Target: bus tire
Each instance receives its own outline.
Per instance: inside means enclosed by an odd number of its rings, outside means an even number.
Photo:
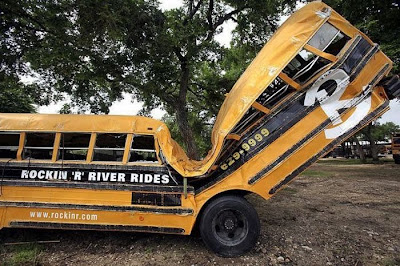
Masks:
[[[200,222],[200,234],[206,246],[220,256],[225,257],[232,257],[239,256],[251,250],[255,245],[260,233],[260,223],[258,215],[256,211],[248,201],[242,197],[236,196],[224,196],[217,198],[207,205],[202,215]]]

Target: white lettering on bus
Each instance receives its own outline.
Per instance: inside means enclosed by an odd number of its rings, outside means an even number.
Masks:
[[[145,174],[145,181],[143,182],[147,183],[151,183],[153,178],[154,177],[150,174]]]
[[[169,176],[167,175],[163,175],[162,178],[162,183],[164,184],[168,184],[169,182]]]
[[[156,174],[155,173],[153,182],[159,184],[160,184],[160,176],[162,175]]]
[[[70,173],[70,179],[76,181],[82,181],[83,177],[87,176],[87,181],[98,182],[120,182],[122,183],[127,182],[125,173],[111,172],[83,172],[78,171]],[[68,180],[68,172],[66,171],[35,170],[21,170],[21,179],[58,180]],[[165,174],[163,175],[159,174],[145,173],[130,173],[130,183],[161,184],[167,184],[170,182],[169,175]]]
[[[131,180],[129,180],[133,183],[138,183],[138,177],[139,175],[135,173],[132,173],[131,176]]]
[[[76,181],[80,181],[81,179],[81,177],[83,173],[78,171],[74,172],[73,173],[75,182]]]
[[[160,184],[160,183],[164,184],[168,184],[169,182],[169,176],[167,175],[153,174],[155,175],[149,174],[140,174],[132,173],[131,175],[130,182],[133,183],[149,183]]]
[[[28,177],[28,172],[29,174],[28,170],[22,170],[21,174],[21,178],[23,178],[27,179]]]
[[[123,173],[118,173],[118,182],[125,182],[125,174]]]
[[[67,180],[68,173],[66,172],[68,171],[60,171],[38,170],[40,171],[34,170],[22,170],[21,173],[21,178],[24,179],[29,179],[27,178],[34,179],[46,179],[46,180],[50,179]]]

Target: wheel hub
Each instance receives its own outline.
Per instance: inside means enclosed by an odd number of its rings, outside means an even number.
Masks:
[[[229,218],[225,220],[224,225],[225,229],[230,230],[234,229],[235,228],[235,224],[233,220]]]

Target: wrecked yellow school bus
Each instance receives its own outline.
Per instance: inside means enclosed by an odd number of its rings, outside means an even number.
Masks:
[[[0,227],[25,228],[82,229],[154,232],[189,235],[197,222],[203,239],[210,249],[222,256],[237,256],[249,250],[255,245],[261,227],[256,212],[243,196],[252,192],[266,199],[270,198],[318,159],[387,110],[389,99],[399,94],[398,77],[391,78],[391,82],[381,82],[391,70],[392,63],[371,40],[329,7],[321,2],[314,2],[305,6],[286,21],[260,52],[229,93],[219,112],[212,133],[212,149],[202,161],[191,160],[173,139],[164,123],[146,117],[77,115],[0,114],[0,164],[1,168],[0,193]]]

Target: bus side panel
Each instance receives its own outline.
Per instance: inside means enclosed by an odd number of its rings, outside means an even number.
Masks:
[[[4,220],[6,209],[7,208],[1,207],[0,208],[0,228],[1,230],[4,226]]]
[[[4,194],[0,201],[0,208],[7,211],[2,214],[2,227],[37,228],[72,229],[80,229],[153,232],[190,235],[197,213],[193,205],[195,195],[189,194],[186,200],[182,195],[182,205],[173,207],[135,205],[131,203],[132,192],[126,191],[75,189],[51,188],[38,187],[4,186],[3,190]]]
[[[3,218],[3,226],[13,228],[39,228],[52,229],[93,230],[116,231],[132,231],[160,233],[181,234],[187,235],[191,233],[192,224],[194,224],[195,217],[172,214],[155,214],[135,212],[122,212],[105,211],[83,210],[59,209],[8,207],[6,214]]]

